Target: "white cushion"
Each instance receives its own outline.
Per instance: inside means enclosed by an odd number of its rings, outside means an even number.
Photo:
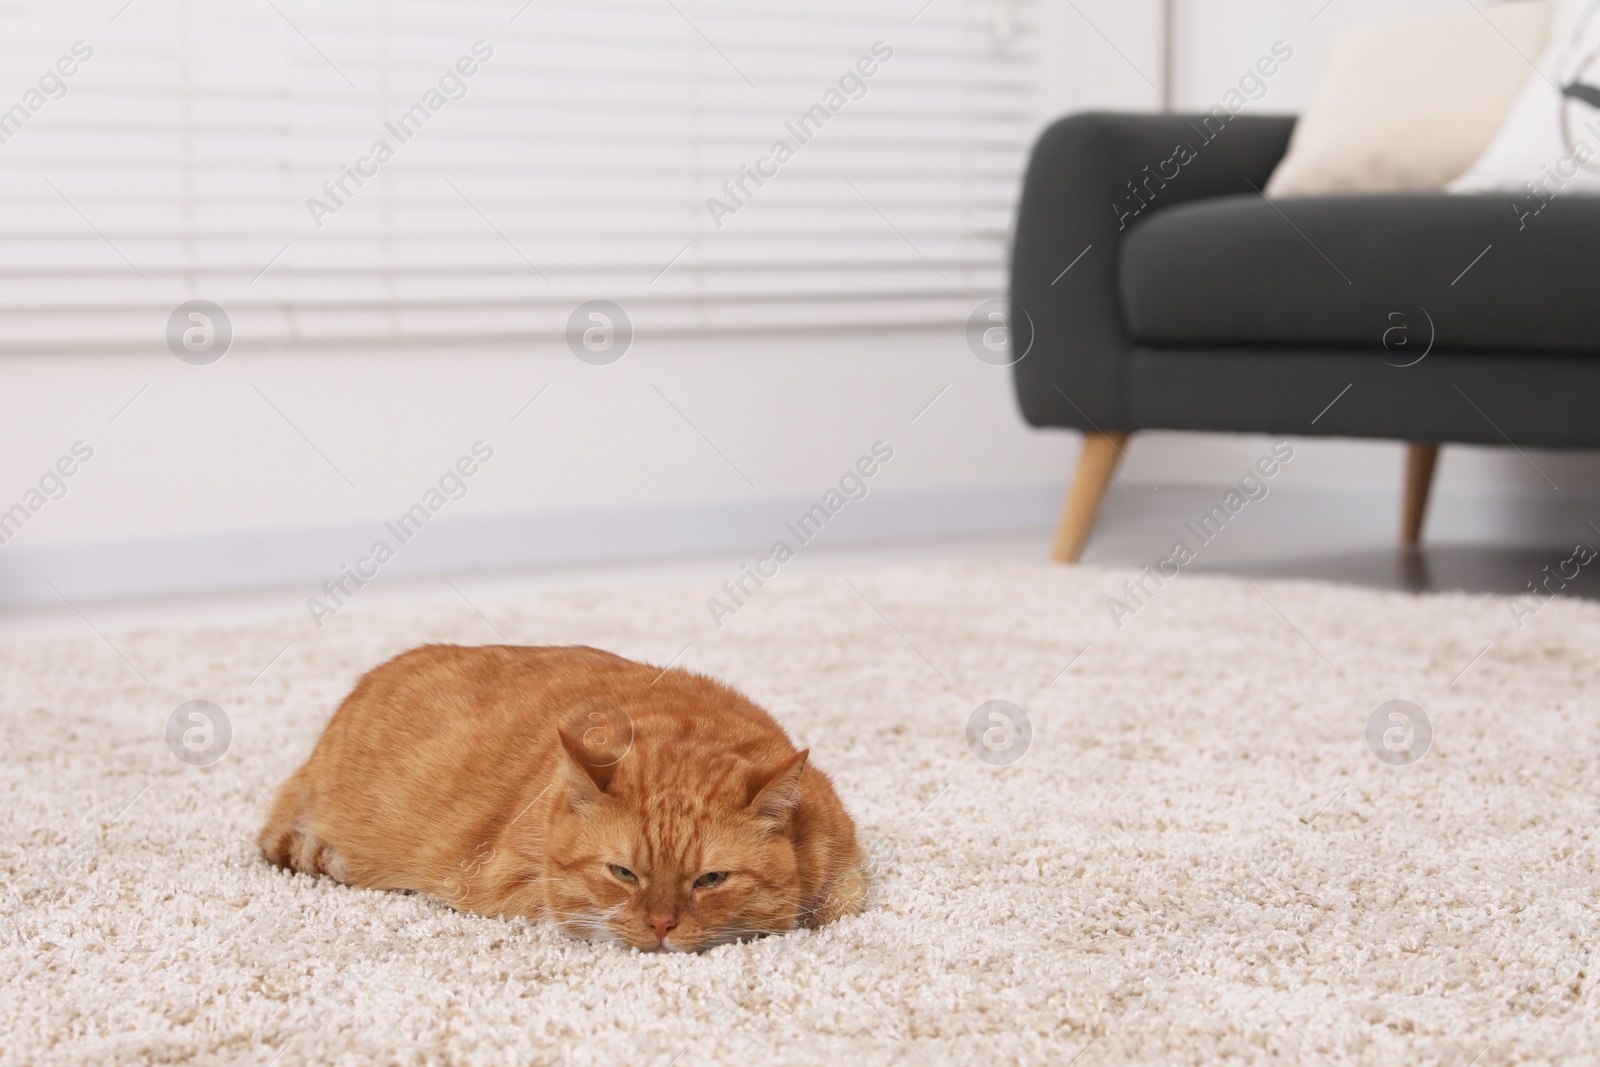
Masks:
[[[1546,47],[1557,0],[1520,0],[1439,17],[1366,25],[1343,30],[1330,42],[1309,103],[1296,124],[1285,159],[1276,168],[1265,191],[1270,196],[1441,190],[1479,157],[1500,128],[1526,82],[1532,60]]]
[[[1449,186],[1451,192],[1480,193],[1497,191],[1536,192],[1545,200],[1559,192],[1600,193],[1600,162],[1589,163],[1600,153],[1600,107],[1562,91],[1575,85],[1589,87],[1587,95],[1600,104],[1600,3],[1595,0],[1560,0],[1549,42],[1505,122],[1481,158]]]

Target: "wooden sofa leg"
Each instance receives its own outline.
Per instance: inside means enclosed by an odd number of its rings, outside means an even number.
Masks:
[[[1419,543],[1440,447],[1434,444],[1408,443],[1401,537],[1403,546],[1414,546]]]
[[[1051,553],[1053,561],[1073,563],[1077,561],[1091,533],[1100,502],[1115,470],[1128,437],[1128,433],[1085,433],[1078,467],[1066,499]]]

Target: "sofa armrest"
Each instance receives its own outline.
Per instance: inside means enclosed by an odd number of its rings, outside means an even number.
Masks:
[[[1285,152],[1295,119],[1285,116],[1226,116],[1220,109],[1215,115],[1082,113],[1062,119],[1046,129],[1032,151],[1018,208],[1011,264],[1012,337],[1021,341],[1023,312],[1034,326],[1031,349],[1013,368],[1021,412],[1031,425],[1114,431],[1137,429],[1126,424],[1122,374],[1131,345],[1123,324],[1116,278],[1120,241],[1134,224],[1171,205],[1203,198],[1252,192],[1262,187]]]

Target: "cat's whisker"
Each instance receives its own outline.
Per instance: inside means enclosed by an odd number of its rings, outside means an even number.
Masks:
[[[788,913],[783,913],[764,917],[764,921],[771,923],[787,922],[798,923],[817,914],[823,909],[819,906]]]
[[[576,936],[582,933],[582,939],[592,941],[616,942],[622,940],[610,924],[624,911],[624,905],[617,905],[600,911],[561,917],[556,922],[567,932]]]

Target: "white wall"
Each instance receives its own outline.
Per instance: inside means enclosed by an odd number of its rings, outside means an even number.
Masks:
[[[47,579],[71,598],[269,582],[308,583],[332,576],[478,438],[492,442],[496,456],[395,566],[407,570],[732,550],[769,544],[782,520],[818,498],[875,439],[891,441],[896,457],[873,483],[873,497],[827,534],[843,539],[1041,527],[1052,521],[1078,446],[1071,434],[1031,432],[1017,415],[1008,372],[976,361],[958,329],[639,342],[621,363],[603,369],[582,364],[557,345],[515,350],[238,354],[201,369],[167,355],[0,360],[0,509],[18,499],[78,438],[93,444],[95,457],[0,553],[0,603],[53,598]],[[1291,111],[1304,100],[1325,34],[1356,18],[1457,8],[1466,0],[1338,0],[1312,25],[1308,20],[1324,0],[1193,0],[1179,5],[1177,84],[1180,105],[1206,106],[1279,36],[1299,51],[1264,105]],[[1160,98],[1159,0],[1052,2],[1045,28],[1061,61],[1051,74],[1053,109],[1154,107]],[[1261,449],[1254,439],[1151,433],[1135,440],[1130,458],[1156,484],[1219,484],[1231,480]],[[1389,508],[1399,481],[1399,445],[1305,441],[1285,483],[1362,491]],[[1439,492],[1503,496],[1508,506],[1549,489],[1521,457],[1508,450],[1458,449],[1446,453]],[[1568,493],[1600,489],[1597,456],[1534,457]],[[548,383],[549,391],[513,425],[511,415]],[[1120,484],[1143,485],[1142,476],[1125,467]]]
[[[1175,100],[1177,107],[1209,107],[1274,40],[1283,39],[1295,48],[1295,56],[1272,81],[1269,95],[1253,107],[1261,111],[1297,112],[1308,100],[1323,49],[1332,35],[1346,26],[1385,20],[1398,20],[1469,11],[1485,0],[1189,0],[1174,0],[1177,51],[1175,67]]]
[[[467,488],[396,561],[394,571],[673,555],[767,546],[879,439],[895,453],[827,537],[838,539],[1027,528],[1050,521],[1075,445],[1071,435],[1029,433],[1017,417],[1008,371],[976,360],[959,329],[700,340],[638,338],[624,360],[604,368],[581,363],[560,345],[524,350],[234,354],[209,367],[191,367],[167,355],[0,360],[0,388],[9,416],[0,421],[0,509],[15,501],[78,439],[95,453],[69,480],[67,496],[44,506],[0,552],[0,603],[52,599],[48,579],[70,598],[332,578],[480,438],[496,450]]]
[[[1059,59],[1047,75],[1046,93],[1059,113],[1093,109],[1131,110],[1156,108],[1160,105],[1162,74],[1161,0],[1044,0],[1042,31],[1049,39],[1049,50]]]
[[[0,366],[13,414],[0,427],[5,486],[13,496],[78,437],[90,441],[96,454],[70,482],[70,493],[31,519],[18,543],[99,538],[110,532],[145,535],[351,521],[404,508],[478,438],[496,450],[452,514],[630,506],[819,493],[878,438],[898,449],[875,484],[903,488],[1032,482],[1060,476],[1067,442],[1017,432],[1008,371],[983,364],[966,351],[960,332],[911,334],[639,341],[619,364],[595,368],[561,351],[302,353],[230,357],[210,367],[189,367],[168,355],[126,358],[10,360]],[[113,424],[108,420],[142,388],[144,392]]]

